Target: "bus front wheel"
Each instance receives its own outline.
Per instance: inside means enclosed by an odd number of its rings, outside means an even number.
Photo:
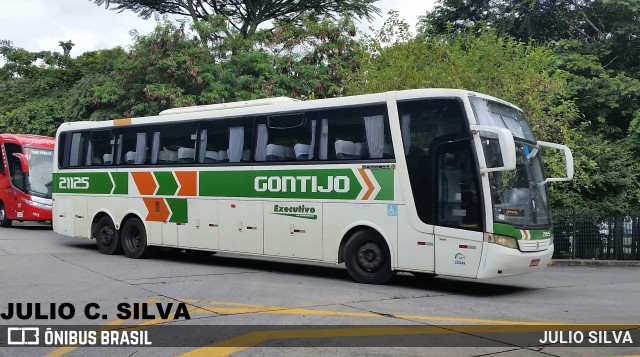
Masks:
[[[388,247],[384,239],[374,232],[369,230],[363,230],[355,233],[348,240],[345,247],[344,259],[347,270],[350,276],[357,282],[371,284],[384,284],[394,277],[395,272],[391,270],[391,261]]]
[[[95,238],[98,249],[100,253],[108,255],[121,254],[122,252],[122,246],[117,231],[113,222],[109,216],[104,216],[95,222],[92,228],[93,238]]]
[[[8,219],[6,214],[6,210],[4,205],[1,201],[0,204],[0,226],[5,227],[10,227],[12,223],[12,220]]]
[[[130,258],[137,259],[144,258],[150,255],[151,248],[147,244],[147,237],[144,225],[138,218],[132,218],[126,221],[121,231],[121,235],[122,247],[126,256]]]

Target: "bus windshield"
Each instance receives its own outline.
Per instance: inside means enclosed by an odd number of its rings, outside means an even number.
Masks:
[[[536,147],[536,140],[523,113],[514,107],[477,97],[472,97],[471,102],[480,125],[505,128],[511,130],[516,143],[516,170],[510,171],[491,172],[489,177],[491,187],[494,221],[506,223],[521,227],[537,227],[550,225],[550,218],[546,187],[543,183],[545,179],[540,156]],[[499,144],[493,137],[483,137],[483,146],[488,166],[499,165]]]
[[[551,224],[547,195],[546,185],[543,184],[544,178],[540,156],[533,147],[525,143],[516,142],[517,160],[516,169],[512,171],[491,172],[489,178],[491,187],[494,221],[506,223],[521,227],[547,227]]]
[[[27,158],[29,166],[29,173],[27,187],[27,191],[29,194],[46,198],[51,198],[52,192],[52,180],[53,158],[53,151],[48,149],[30,148],[25,148],[23,152]]]

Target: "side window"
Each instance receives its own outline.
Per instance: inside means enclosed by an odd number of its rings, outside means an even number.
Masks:
[[[401,125],[401,130],[405,155],[418,156],[424,156],[428,154],[431,144],[436,138],[458,134],[460,138],[471,135],[465,129],[467,120],[464,112],[464,108],[461,101],[457,99],[426,99],[398,103]]]
[[[69,154],[69,166],[72,167],[84,166],[85,162],[83,159],[85,152],[86,145],[88,141],[89,133],[87,132],[76,132],[71,134],[71,142]]]
[[[90,132],[86,147],[86,154],[84,158],[84,166],[108,166],[113,164],[113,160],[114,144],[115,142],[112,130],[98,130]]]
[[[317,120],[307,118],[302,112],[282,115],[272,115],[257,121],[257,129],[255,159],[257,161],[278,161],[282,162],[291,161],[307,161],[315,159],[315,142],[317,126]]]
[[[122,165],[139,165],[147,163],[148,150],[147,141],[147,127],[133,127],[120,130],[115,135],[117,144],[116,147],[116,151],[113,158],[116,160],[115,164]]]
[[[151,156],[150,160],[151,164],[161,164],[194,163],[196,158],[197,126],[190,124],[177,125],[172,123],[171,125],[165,125],[152,128],[152,137]]]
[[[350,160],[373,159],[390,159],[394,158],[387,112],[385,105],[377,105],[364,107],[325,111],[317,113],[319,121],[319,136],[318,159],[323,160]]]
[[[21,153],[22,151],[20,145],[6,143],[5,146],[5,150],[7,158],[7,164],[12,184],[17,188],[22,191],[26,191],[27,186],[26,181],[26,177],[22,171],[21,163],[19,158],[13,155],[15,153]]]
[[[432,169],[434,164],[432,156],[433,147],[444,140],[464,137],[470,135],[466,127],[466,118],[460,100],[447,98],[440,99],[428,99],[407,101],[398,103],[403,148],[406,159],[411,188],[417,213],[422,222],[433,225],[434,206],[433,199],[434,186]]]
[[[0,146],[0,173],[1,175],[5,175],[5,171],[4,154],[4,146]]]
[[[198,163],[219,163],[228,162],[237,163],[250,161],[250,151],[252,132],[252,118],[237,118],[233,119],[212,120],[201,123],[200,140],[200,149],[198,152]]]
[[[70,134],[66,132],[62,132],[57,139],[56,145],[58,148],[58,168],[68,168],[69,166],[70,139]]]

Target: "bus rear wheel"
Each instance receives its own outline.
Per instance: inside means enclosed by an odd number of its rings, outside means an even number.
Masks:
[[[0,226],[5,227],[10,227],[12,223],[12,220],[8,219],[6,214],[6,210],[4,205],[1,201],[0,204]]]
[[[144,225],[138,218],[132,218],[126,221],[121,231],[121,237],[122,247],[126,256],[130,258],[137,259],[148,257],[151,253],[151,249],[147,244],[147,237]]]
[[[104,216],[95,222],[92,228],[93,238],[95,238],[98,249],[100,253],[108,255],[121,254],[122,252],[122,246],[117,231],[113,222],[109,216]]]
[[[348,240],[345,247],[344,259],[347,270],[350,276],[358,283],[377,284],[384,284],[393,278],[395,273],[391,268],[391,262],[389,250],[387,245],[383,238],[375,232],[368,230],[364,230],[354,233]]]

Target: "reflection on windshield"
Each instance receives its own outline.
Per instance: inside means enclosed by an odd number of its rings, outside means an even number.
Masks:
[[[50,198],[52,193],[52,180],[53,158],[53,154],[52,150],[28,148],[24,148],[24,153],[27,158],[29,166],[29,177],[27,190],[30,194],[43,197]]]
[[[544,179],[540,155],[536,155],[537,151],[534,147],[523,143],[516,143],[517,162],[515,171],[508,171],[492,172],[489,177],[491,186],[494,216],[494,221],[507,223],[522,227],[546,225],[550,225],[550,219],[546,187],[543,183]]]
[[[514,107],[508,106],[504,104],[478,97],[472,97],[470,99],[479,124],[494,127],[505,128],[511,131],[514,137],[520,138],[534,142],[536,141],[523,113]]]

